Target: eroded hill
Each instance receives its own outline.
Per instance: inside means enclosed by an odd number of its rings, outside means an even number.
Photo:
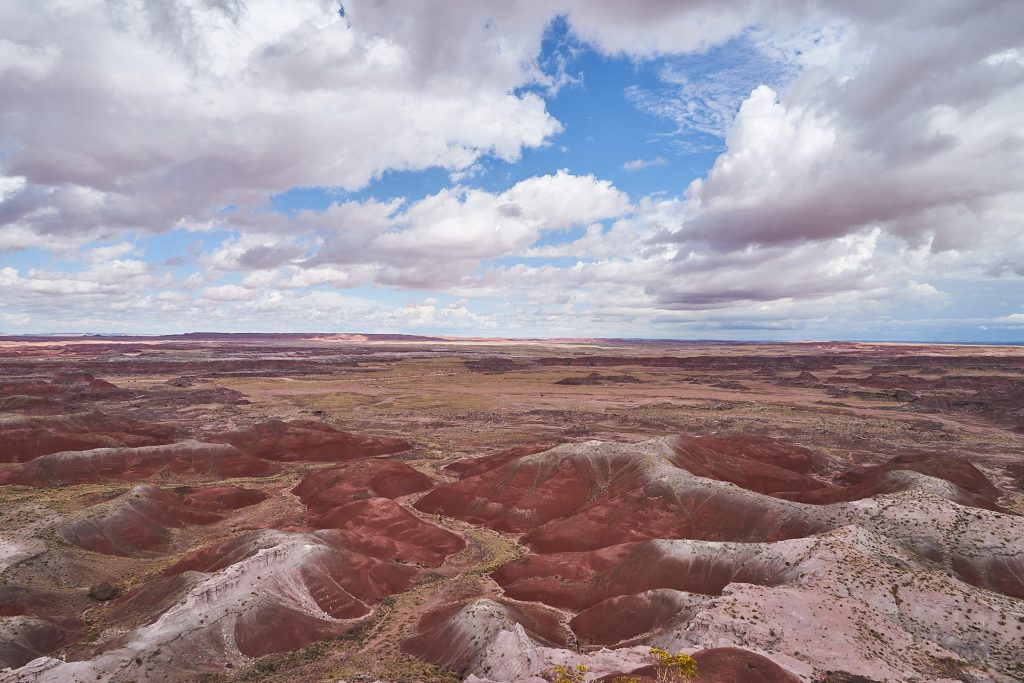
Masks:
[[[1024,350],[1009,348],[842,344],[734,345],[611,342],[457,342],[435,339],[245,335],[241,337],[7,340],[0,345],[0,663],[0,681],[468,680],[542,681],[556,664],[587,663],[592,681],[624,674],[653,681],[651,646],[694,654],[703,680],[832,681],[1013,681],[1024,677]]]

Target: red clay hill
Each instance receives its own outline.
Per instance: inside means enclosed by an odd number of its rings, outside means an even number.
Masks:
[[[210,479],[237,477],[268,476],[280,469],[274,464],[249,455],[230,445],[206,443],[190,440],[182,442],[158,446],[107,448],[46,454],[19,466],[0,471],[0,484],[17,484],[39,487],[52,487],[83,483],[110,481],[131,481],[144,479],[160,474]]]
[[[341,431],[319,422],[270,420],[258,424],[211,436],[206,440],[217,443],[228,443],[255,457],[286,462],[336,462],[395,453],[410,450],[413,446],[399,439],[360,436]]]
[[[1020,642],[1024,615],[1024,435],[1020,431],[1024,348],[813,343],[785,345],[613,340],[485,340],[324,335],[198,335],[174,337],[0,339],[0,668],[2,683],[194,683],[201,681],[409,680],[543,683],[556,665],[588,665],[588,680],[656,679],[650,647],[694,655],[703,681],[823,682],[1024,681]]]
[[[205,525],[224,520],[222,513],[258,503],[266,499],[267,494],[257,490],[225,486],[198,488],[184,486],[169,491],[149,484],[137,486],[109,501],[88,509],[84,517],[59,525],[58,532],[66,541],[84,549],[107,554],[129,556],[144,551],[158,550],[165,547],[170,537],[169,529],[182,527],[188,524]]]

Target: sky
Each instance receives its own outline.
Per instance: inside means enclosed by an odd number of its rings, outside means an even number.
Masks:
[[[0,4],[0,333],[176,333],[194,331],[388,332],[474,336],[1020,342],[1024,335],[1024,11],[1017,0],[630,0],[166,0],[10,0]]]

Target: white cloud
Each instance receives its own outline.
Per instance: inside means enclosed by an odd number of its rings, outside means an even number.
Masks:
[[[21,280],[18,269],[8,266],[0,269],[0,286],[10,286],[18,284]]]
[[[0,38],[0,76],[23,78],[30,81],[40,81],[47,77],[55,66],[60,53],[59,49],[55,45],[36,46],[19,44],[5,38]]]
[[[135,253],[137,249],[136,245],[128,241],[122,241],[112,244],[93,248],[89,250],[88,257],[91,261],[98,262],[102,262]]]
[[[636,171],[648,168],[668,165],[668,161],[664,158],[659,156],[651,159],[644,159],[640,158],[628,161],[623,164],[622,168],[627,171]]]
[[[256,291],[239,285],[229,284],[215,286],[206,287],[202,290],[201,295],[203,299],[216,302],[225,302],[253,300],[256,296]]]
[[[344,264],[379,264],[376,282],[410,286],[446,286],[473,272],[483,260],[512,255],[525,249],[545,233],[622,215],[631,210],[628,197],[609,182],[590,176],[575,176],[563,170],[551,175],[528,178],[499,193],[458,187],[441,191],[399,209],[397,204],[382,205],[372,201],[367,204],[343,205],[327,211],[325,215],[338,219],[321,250],[311,261],[311,265]]]
[[[507,329],[645,330],[648,326],[775,329],[827,324],[898,308],[956,308],[949,277],[1003,278],[1010,301],[1024,271],[1024,151],[1019,109],[1024,97],[1024,15],[984,3],[967,6],[957,0],[918,0],[894,8],[874,3],[562,0],[539,2],[424,3],[412,0],[349,0],[343,21],[333,0],[117,3],[45,1],[0,5],[0,139],[0,252],[38,247],[69,263],[0,268],[7,317],[65,321],[67,310],[90,310],[89,323],[144,325],[173,320],[215,321],[222,326],[350,324],[352,329],[453,328],[500,325]],[[634,103],[675,123],[680,132],[724,139],[724,150],[708,173],[685,189],[632,200],[607,179],[564,171],[530,177],[495,190],[486,157],[517,160],[524,150],[547,145],[560,128],[541,98],[571,78],[566,72],[544,73],[537,59],[545,29],[556,15],[565,15],[572,33],[602,52],[639,61],[688,52],[659,66],[663,88],[630,91]],[[362,198],[292,215],[266,210],[267,197],[297,187],[359,188],[384,172],[441,167],[456,184],[415,200]],[[231,235],[206,253],[189,251],[203,271],[174,282],[144,261],[146,234],[174,228]],[[328,290],[363,287],[426,289],[434,295],[397,307]],[[626,172],[668,163],[655,155],[625,162]],[[440,291],[469,301],[444,305]],[[480,307],[484,296],[502,302],[491,311]]]
[[[173,3],[42,2],[33,4],[6,3],[0,9],[0,24],[7,35],[0,44],[0,135],[5,139],[4,171],[27,180],[6,211],[5,223],[18,221],[36,234],[101,229],[166,230],[184,220],[202,224],[224,205],[258,206],[271,194],[296,186],[360,187],[387,169],[467,168],[484,153],[514,161],[525,147],[537,147],[560,128],[537,95],[511,91],[540,77],[532,63],[543,25],[529,20],[534,37],[518,44],[498,41],[484,27],[485,9],[448,13],[465,28],[457,43],[473,54],[435,55],[425,60],[423,48],[370,6],[350,8],[351,26],[337,16],[336,1],[212,3],[190,0]],[[21,76],[47,77],[42,86]]]

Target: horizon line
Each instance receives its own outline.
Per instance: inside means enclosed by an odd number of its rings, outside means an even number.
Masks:
[[[364,337],[366,341],[457,342],[485,342],[492,341],[569,343],[605,342],[690,343],[712,343],[742,345],[769,344],[876,344],[926,346],[1024,346],[1024,339],[997,341],[967,340],[946,341],[930,340],[886,340],[865,338],[847,339],[814,338],[785,340],[757,339],[642,337],[621,337],[511,336],[505,335],[489,336],[475,336],[401,333],[387,332],[307,332],[257,331],[235,332],[197,331],[179,333],[49,332],[6,334],[0,331],[0,341],[19,341],[26,342],[90,340],[133,341],[208,337],[212,338],[235,337],[295,337],[307,339],[322,337],[342,341],[346,337]]]

